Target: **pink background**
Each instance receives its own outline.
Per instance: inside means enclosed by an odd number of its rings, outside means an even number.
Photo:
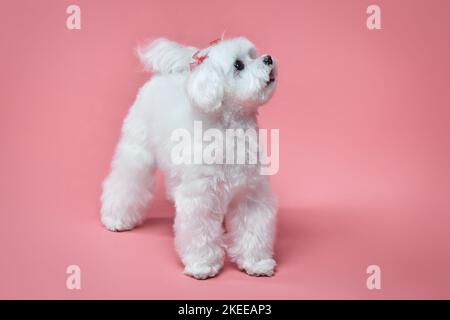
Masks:
[[[450,33],[448,25],[449,1],[383,1],[379,0],[331,1],[132,1],[74,0],[82,9],[82,31],[66,30],[66,8],[72,1],[10,1],[3,1],[0,13],[0,56],[2,63],[0,74],[0,250],[0,298],[291,298],[450,298],[450,95]],[[101,181],[107,173],[121,123],[139,88],[147,78],[133,52],[136,45],[149,38],[161,36],[202,47],[225,30],[228,36],[246,35],[262,50],[276,56],[280,62],[279,91],[261,113],[262,128],[280,128],[280,172],[272,178],[274,189],[280,200],[279,229],[276,250],[280,268],[274,278],[251,278],[228,264],[216,279],[197,281],[184,276],[173,246],[172,223],[173,209],[164,199],[161,184],[158,197],[151,210],[151,217],[141,228],[125,233],[110,233],[99,223],[99,198]],[[374,2],[382,8],[382,31],[369,31],[366,27],[366,7]],[[82,268],[82,291],[66,290],[66,267],[73,263]],[[380,265],[382,272],[382,290],[366,289],[366,267],[372,264]]]

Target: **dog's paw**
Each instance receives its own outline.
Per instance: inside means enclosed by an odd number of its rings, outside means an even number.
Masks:
[[[216,276],[222,267],[222,264],[218,263],[214,264],[198,263],[200,264],[196,264],[186,265],[184,270],[184,274],[188,275],[196,279],[203,280],[212,277]]]
[[[116,232],[130,230],[140,224],[140,222],[135,221],[128,219],[124,219],[116,217],[108,216],[103,215],[101,219],[101,220],[103,224],[108,230]]]
[[[264,259],[254,262],[245,261],[241,263],[238,265],[241,270],[245,270],[246,273],[252,276],[273,276],[275,272],[276,263],[274,259],[268,258],[269,259]]]

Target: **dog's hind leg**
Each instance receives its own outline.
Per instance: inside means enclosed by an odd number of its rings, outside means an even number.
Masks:
[[[140,119],[131,112],[125,121],[122,130],[122,135],[116,150],[112,164],[110,173],[103,183],[103,191],[101,199],[102,203],[101,210],[101,220],[107,229],[114,231],[121,231],[131,229],[143,222],[147,208],[153,196],[154,175],[156,167],[155,158],[150,148],[148,136],[144,123],[140,124]]]

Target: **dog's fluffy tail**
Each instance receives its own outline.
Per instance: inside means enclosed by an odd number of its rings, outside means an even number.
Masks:
[[[193,47],[184,46],[173,41],[168,40],[164,38],[160,38],[153,41],[147,45],[142,47],[138,47],[137,52],[140,59],[144,65],[147,71],[153,70],[155,72],[163,74],[183,72],[189,70],[189,66],[192,59],[192,55],[198,50]]]

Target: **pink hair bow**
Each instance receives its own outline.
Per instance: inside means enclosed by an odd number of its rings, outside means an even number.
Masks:
[[[200,55],[201,52],[205,50],[205,49],[201,49],[203,50],[197,50],[192,56],[192,58],[194,61],[190,63],[190,68],[191,70],[202,63],[208,56],[207,52],[206,54]],[[209,47],[207,49],[212,46],[216,45],[218,43],[223,39],[220,38],[218,38],[214,40],[209,42]]]

